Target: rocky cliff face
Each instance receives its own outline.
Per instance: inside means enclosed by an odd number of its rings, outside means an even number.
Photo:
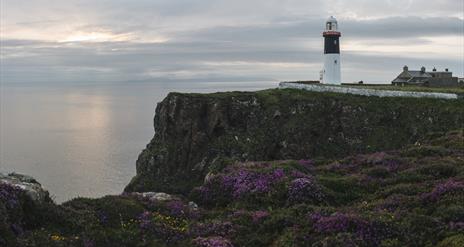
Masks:
[[[137,160],[137,175],[126,188],[126,191],[161,191],[171,193],[187,193],[202,182],[206,174],[232,160],[243,161],[301,159],[320,157],[335,158],[353,154],[400,148],[408,144],[419,142],[426,133],[462,128],[464,119],[464,100],[451,101],[434,99],[382,98],[323,93],[314,93],[288,89],[244,93],[188,94],[172,93],[157,106],[154,122],[155,136]]]

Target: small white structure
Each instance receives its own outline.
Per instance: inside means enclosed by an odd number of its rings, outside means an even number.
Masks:
[[[330,16],[326,23],[325,31],[323,32],[323,36],[325,40],[324,51],[324,68],[322,72],[322,83],[327,84],[341,85],[341,72],[340,49],[340,45],[339,38],[341,37],[341,33],[338,30],[338,23],[336,19],[332,16]]]

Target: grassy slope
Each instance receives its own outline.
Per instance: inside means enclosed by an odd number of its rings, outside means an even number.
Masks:
[[[194,190],[189,198],[200,204],[200,210],[187,206],[187,198],[171,202],[152,202],[133,196],[110,196],[98,199],[79,198],[58,206],[50,204],[34,208],[33,214],[18,205],[8,206],[0,201],[0,215],[13,212],[15,216],[0,221],[1,237],[9,236],[9,245],[15,242],[20,246],[228,246],[232,243],[236,246],[451,246],[462,246],[464,239],[464,143],[463,130],[446,133],[435,133],[423,138],[423,142],[396,151],[380,152],[331,160],[253,162],[233,164],[224,169],[218,169],[203,186]],[[17,231],[8,231],[13,224],[25,231],[16,238],[12,237]]]

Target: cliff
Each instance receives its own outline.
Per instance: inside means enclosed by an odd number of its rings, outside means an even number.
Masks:
[[[395,149],[420,142],[426,133],[462,128],[464,119],[464,99],[451,101],[436,99],[390,98],[369,97],[328,93],[317,93],[286,89],[242,93],[188,94],[172,93],[157,106],[154,121],[155,136],[137,160],[137,175],[126,188],[126,191],[159,191],[186,194],[194,187],[200,185],[209,172],[219,169],[231,160],[243,161],[301,159],[312,158],[336,158],[356,154]]]

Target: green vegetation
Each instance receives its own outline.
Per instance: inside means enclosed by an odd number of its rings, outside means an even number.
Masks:
[[[137,175],[127,187],[125,191],[161,191],[187,195],[193,187],[201,185],[205,176],[216,166],[219,160],[228,159],[241,161],[266,160],[279,160],[309,158],[340,158],[349,155],[395,149],[419,142],[427,133],[445,131],[464,127],[464,99],[454,100],[447,100],[423,98],[390,98],[371,97],[332,93],[320,93],[291,89],[273,89],[255,92],[234,92],[207,94],[192,94],[172,93],[158,105],[155,118],[155,136],[152,141],[139,157],[137,164]]]
[[[464,235],[464,129],[445,133],[434,133],[424,136],[421,141],[397,151],[377,152],[330,159],[257,162],[237,162],[225,159],[218,162],[204,183],[191,191],[190,196],[161,201],[131,193],[94,199],[77,198],[61,205],[46,202],[39,204],[30,201],[20,189],[5,185],[0,185],[0,245],[5,246],[227,246],[439,246],[463,246]],[[199,207],[189,201],[198,203]]]

